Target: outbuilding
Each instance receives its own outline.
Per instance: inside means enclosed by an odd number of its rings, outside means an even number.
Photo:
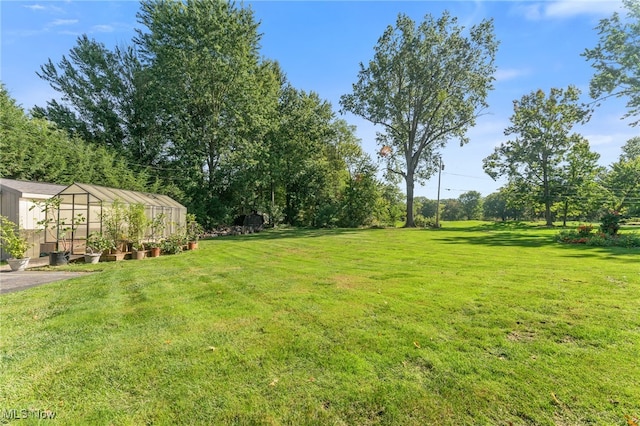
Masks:
[[[49,199],[57,194],[66,188],[66,186],[49,183],[26,181],[0,178],[0,215],[4,216],[14,223],[18,224],[32,245],[26,255],[30,257],[38,257],[40,253],[40,244],[44,242],[44,234],[37,232],[37,222],[44,218],[44,212],[37,208],[34,208],[35,202]],[[0,249],[0,259],[4,260],[10,256]]]
[[[116,208],[125,211],[132,205],[143,206],[146,218],[149,223],[160,220],[159,230],[152,238],[161,239],[186,229],[186,219],[187,211],[186,207],[166,195],[127,190],[82,183],[75,183],[63,189],[56,196],[60,201],[56,219],[59,223],[63,221],[69,224],[74,218],[83,217],[69,236],[73,254],[84,254],[87,236],[93,233],[108,233],[106,219],[113,214]],[[49,232],[46,243],[58,243]],[[123,218],[123,231],[127,229],[126,218]],[[146,241],[152,237],[148,233],[145,236]]]

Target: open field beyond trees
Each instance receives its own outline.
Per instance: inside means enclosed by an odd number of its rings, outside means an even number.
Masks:
[[[532,226],[465,222],[445,224],[442,230],[400,229],[343,230],[276,230],[251,235],[201,241],[197,251],[139,261],[66,266],[69,270],[95,270],[94,274],[1,296],[0,405],[5,423],[11,410],[53,411],[56,424],[278,424],[539,425],[637,425],[640,412],[640,250],[555,244],[556,230]],[[19,424],[38,423],[33,415]]]

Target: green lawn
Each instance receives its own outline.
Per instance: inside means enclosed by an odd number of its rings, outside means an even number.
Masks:
[[[640,415],[640,250],[559,245],[553,241],[554,230],[523,225],[499,225],[469,222],[447,224],[440,230],[400,229],[348,230],[285,230],[202,241],[198,251],[140,261],[68,266],[73,270],[96,270],[91,275],[0,296],[1,324],[0,420],[27,412],[20,424],[35,424],[38,410],[55,412],[57,424],[210,424],[365,425],[369,424],[450,425],[632,425]]]

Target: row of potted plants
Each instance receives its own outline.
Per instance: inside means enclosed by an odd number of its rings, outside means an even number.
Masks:
[[[161,214],[150,220],[146,216],[142,205],[131,205],[128,209],[118,212],[123,206],[115,205],[103,218],[104,233],[92,233],[86,241],[87,253],[84,261],[96,264],[105,253],[114,257],[109,260],[123,260],[126,253],[131,252],[132,258],[141,259],[147,256],[156,257],[162,252],[169,254],[174,254],[182,251],[184,247],[191,249],[197,248],[197,243],[203,232],[203,228],[196,220],[195,215],[188,213],[186,227],[164,239],[159,239],[165,226],[165,215]],[[127,226],[122,225],[125,221]],[[127,231],[125,236],[124,229]]]
[[[86,239],[86,262],[97,263],[104,254],[114,255],[116,260],[124,258],[125,253],[132,252],[133,257],[140,259],[145,257],[148,251],[151,257],[159,256],[161,251],[167,253],[177,253],[185,247],[193,248],[204,231],[193,214],[187,214],[187,224],[178,232],[162,240],[166,216],[162,213],[150,220],[146,217],[144,204],[125,205],[117,200],[101,216],[103,232],[94,232]],[[50,265],[66,264],[69,260],[71,252],[71,236],[85,220],[83,214],[77,214],[69,219],[60,221],[58,217],[61,200],[56,197],[36,203],[31,209],[38,207],[45,212],[44,219],[37,222],[38,227],[56,241],[55,250],[50,253]],[[28,265],[29,259],[25,256],[32,244],[21,234],[18,226],[5,217],[0,216],[0,236],[5,251],[11,256],[9,263],[16,270],[22,270]]]

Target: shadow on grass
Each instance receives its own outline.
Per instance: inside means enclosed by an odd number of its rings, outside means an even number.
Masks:
[[[609,256],[640,255],[640,249],[629,249],[618,247],[595,247],[582,245],[562,244],[554,240],[555,232],[540,232],[544,231],[555,231],[559,232],[565,228],[559,226],[551,228],[539,223],[515,222],[499,222],[485,223],[469,226],[450,227],[445,226],[439,229],[433,229],[415,230],[419,232],[433,233],[432,240],[452,244],[459,244],[480,245],[500,247],[527,247],[534,248],[549,247],[560,248],[563,252],[562,256],[580,258]],[[215,237],[208,240],[220,239],[236,243],[246,243],[282,239],[316,238],[328,236],[353,235],[379,230],[375,228],[335,228],[327,229],[305,228],[281,228],[279,229],[268,229],[258,233],[241,235]],[[619,259],[637,263],[637,259]]]
[[[640,255],[640,249],[636,248],[612,247],[600,247],[577,244],[562,244],[554,240],[555,233],[537,233],[541,230],[546,230],[559,232],[566,228],[558,226],[553,228],[533,223],[510,222],[504,223],[500,222],[485,224],[464,228],[441,229],[450,236],[434,239],[452,244],[464,244],[503,247],[515,246],[536,248],[545,247],[551,247],[560,249],[563,257],[586,258],[600,258],[608,256],[627,262],[637,263],[638,259],[621,257],[627,255]],[[456,234],[451,236],[451,231]]]
[[[596,258],[609,257],[617,259],[615,260],[638,265],[640,258],[640,248],[608,247],[598,247],[582,245],[556,243],[562,250],[566,250],[568,252],[562,254],[563,257],[584,258]],[[623,257],[628,255],[636,257]]]
[[[208,238],[204,238],[204,240],[212,240],[223,239],[224,241],[245,242],[260,240],[290,239],[305,238],[315,238],[319,237],[361,233],[372,230],[364,228],[335,228],[327,229],[305,228],[283,228],[281,229],[269,229],[256,233],[240,235],[232,235]]]
[[[440,238],[436,237],[437,240],[452,244],[461,244],[482,245],[506,247],[510,246],[531,247],[537,247],[550,246],[556,244],[551,236],[542,236],[528,235],[513,233],[505,233],[492,234],[490,233],[479,235],[462,235],[458,234],[454,236]]]

